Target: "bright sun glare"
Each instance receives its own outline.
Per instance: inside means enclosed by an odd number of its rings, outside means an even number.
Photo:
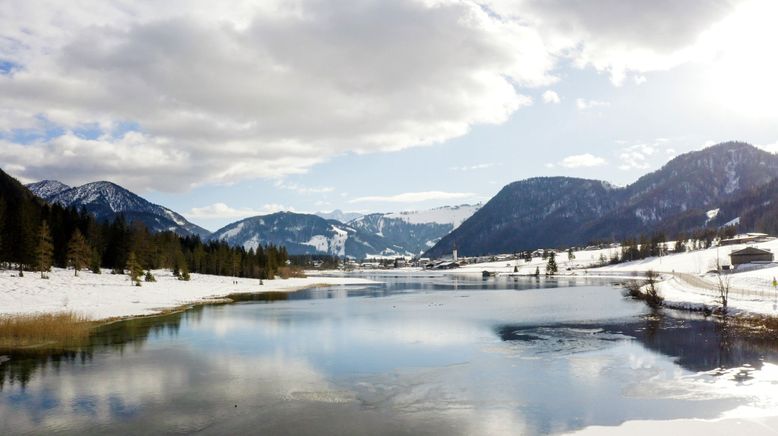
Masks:
[[[736,13],[718,25],[705,38],[706,51],[713,55],[706,91],[711,98],[726,109],[755,118],[772,118],[778,116],[778,88],[774,83],[778,73],[778,58],[775,43],[778,39],[778,28],[775,21],[778,16],[778,2],[770,0],[757,0],[741,6]]]

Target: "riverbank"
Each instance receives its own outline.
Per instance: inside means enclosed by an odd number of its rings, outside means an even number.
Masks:
[[[657,285],[660,295],[665,298],[665,305],[671,308],[700,311],[713,310],[721,306],[718,289],[719,281],[715,271],[718,265],[730,265],[729,253],[750,246],[778,253],[778,238],[761,243],[724,246],[679,253],[672,253],[659,257],[651,257],[641,260],[601,266],[603,261],[619,255],[620,248],[610,248],[576,251],[571,258],[565,253],[557,254],[558,277],[604,277],[618,280],[633,279],[644,275],[649,270],[661,273],[661,280]],[[726,271],[722,276],[725,283],[730,288],[728,306],[729,314],[736,314],[778,317],[778,290],[772,283],[778,276],[778,263],[764,264],[740,265],[735,270]],[[509,260],[469,264],[459,268],[440,272],[444,274],[481,274],[484,270],[497,277],[530,276],[536,274],[545,275],[547,260],[538,257],[526,262],[522,260]]]
[[[141,287],[132,285],[127,275],[114,275],[105,269],[101,275],[83,271],[75,278],[72,270],[53,269],[48,279],[41,279],[39,274],[29,271],[22,277],[18,277],[18,271],[0,270],[0,315],[24,315],[69,312],[83,316],[92,321],[106,321],[112,319],[159,314],[185,306],[207,303],[222,300],[231,294],[271,292],[290,292],[315,286],[356,285],[375,285],[375,281],[354,277],[312,276],[301,278],[266,280],[260,285],[259,280],[196,274],[191,274],[191,281],[180,281],[167,270],[152,270],[157,282],[143,282]]]

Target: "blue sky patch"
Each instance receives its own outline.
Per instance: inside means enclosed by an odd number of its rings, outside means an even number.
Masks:
[[[10,61],[2,59],[0,59],[0,75],[8,75],[20,69],[20,65]]]

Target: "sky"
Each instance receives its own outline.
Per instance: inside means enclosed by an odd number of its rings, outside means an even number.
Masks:
[[[0,167],[24,182],[53,179],[72,185],[107,179],[177,211],[211,231],[240,218],[283,210],[385,212],[489,201],[506,183],[538,175],[594,178],[625,186],[680,154],[728,140],[743,140],[772,152],[778,151],[778,63],[773,42],[778,40],[778,3],[770,0],[516,0],[391,0],[278,0],[217,2],[202,0],[135,1],[121,0],[5,0],[0,3]]]

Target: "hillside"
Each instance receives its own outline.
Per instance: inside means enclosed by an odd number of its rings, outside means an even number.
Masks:
[[[37,240],[37,225],[32,225],[41,219],[43,202],[34,196],[30,191],[14,178],[0,170],[0,262],[16,261],[33,262],[33,252],[26,248],[34,245]]]
[[[79,210],[83,208],[100,220],[111,220],[122,213],[128,221],[140,221],[150,230],[155,232],[171,230],[183,236],[195,235],[206,239],[210,232],[190,222],[179,214],[167,208],[152,203],[116,184],[104,181],[90,183],[72,188],[58,181],[48,180],[27,185],[30,190],[41,198],[52,204],[58,204],[64,207],[74,207]]]
[[[753,210],[743,217],[743,224],[766,226],[770,218],[769,203],[760,207],[752,201],[766,202],[772,190],[758,191],[778,176],[778,156],[741,142],[727,142],[676,157],[658,170],[642,177],[632,184],[622,188],[613,188],[608,182],[560,177],[530,179],[513,183],[505,187],[468,220],[428,251],[427,256],[436,257],[449,253],[456,244],[462,256],[516,251],[541,247],[581,245],[593,240],[612,240],[661,230],[684,231],[708,225],[723,224],[739,214],[733,210]],[[716,221],[708,220],[707,211],[719,208],[723,204],[729,205]]]
[[[350,256],[361,259],[369,255],[394,255],[403,254],[400,247],[391,245],[381,236],[365,232],[334,220],[327,220],[315,215],[280,212],[268,215],[252,217],[232,223],[218,230],[211,235],[209,239],[223,241],[233,246],[241,246],[248,250],[256,247],[260,244],[265,245],[271,244],[285,246],[289,255],[304,254],[327,254],[341,256]]]
[[[385,238],[390,245],[400,247],[400,251],[412,255],[418,255],[433,246],[443,237],[455,229],[478,209],[481,205],[460,205],[440,207],[428,210],[398,212],[394,213],[373,213],[348,222],[348,226]]]

